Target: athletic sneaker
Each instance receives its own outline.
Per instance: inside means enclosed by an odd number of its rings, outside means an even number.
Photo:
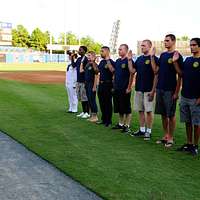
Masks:
[[[83,113],[85,114],[81,116],[83,117],[80,118],[85,119],[86,119],[90,117],[91,116],[87,113]]]
[[[137,132],[133,132],[129,135],[136,137],[143,137],[145,134],[146,133],[139,130]]]
[[[124,125],[121,125],[117,124],[113,127],[111,128],[115,130],[118,129],[123,129]]]
[[[190,152],[190,150],[193,145],[191,144],[185,144],[183,145],[177,149],[177,151],[186,152]]]
[[[86,113],[83,112],[79,114],[78,113],[77,117],[81,117]]]
[[[145,142],[146,141],[150,140],[151,136],[151,133],[145,132],[144,137]]]
[[[194,145],[190,148],[190,152],[191,152],[193,156],[197,156],[198,154],[198,145]]]
[[[131,133],[131,130],[129,126],[124,126],[122,130],[122,133],[128,134]]]

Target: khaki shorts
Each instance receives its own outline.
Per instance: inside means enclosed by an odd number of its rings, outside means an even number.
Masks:
[[[142,92],[136,91],[134,97],[134,110],[140,112],[138,111],[143,112],[153,112],[154,103],[153,101],[149,101],[149,96],[148,96],[150,92]]]
[[[88,101],[88,99],[86,93],[85,83],[79,83],[79,81],[76,85],[77,96],[79,101],[84,102],[84,101]]]

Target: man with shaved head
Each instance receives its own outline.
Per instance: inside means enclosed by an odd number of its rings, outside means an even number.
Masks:
[[[132,136],[144,136],[144,140],[150,140],[151,134],[151,129],[153,121],[153,102],[155,91],[157,76],[155,76],[156,70],[152,64],[151,62],[150,51],[152,47],[152,42],[149,40],[143,40],[141,46],[142,55],[138,57],[135,63],[136,73],[137,71],[135,87],[134,108],[138,113],[139,111],[139,120],[140,126],[139,130],[135,133],[134,132],[130,135]],[[158,59],[156,56],[155,59],[156,64],[158,64]]]
[[[132,57],[133,55],[131,51],[129,51],[129,48],[127,44],[121,44],[118,50],[119,57],[120,58],[116,60],[115,66],[114,85],[114,112],[119,114],[119,122],[112,128],[115,129],[122,129],[123,134],[124,133],[130,133],[131,110],[131,101],[130,103],[131,94],[133,83],[133,79],[135,71],[134,64]]]

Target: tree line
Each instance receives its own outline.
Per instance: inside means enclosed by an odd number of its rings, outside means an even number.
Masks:
[[[50,32],[48,31],[43,32],[40,28],[35,28],[30,34],[28,31],[23,25],[17,25],[17,27],[12,30],[12,45],[15,47],[20,47],[31,48],[35,50],[44,51],[48,52],[47,48],[47,44],[51,43],[50,42]],[[66,44],[69,45],[78,45],[79,43],[78,37],[73,33],[71,32],[66,32],[68,33],[60,33],[60,34],[57,41],[56,41],[54,36],[52,36],[52,44],[60,44],[64,45],[65,43],[65,34],[66,34]],[[85,37],[80,38],[80,44],[83,45],[87,46],[90,51],[95,51],[93,52],[99,53],[100,49],[102,45],[98,42],[94,41],[94,39],[89,36],[85,36]]]

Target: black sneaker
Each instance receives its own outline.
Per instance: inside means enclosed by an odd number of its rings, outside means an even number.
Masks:
[[[67,113],[74,113],[71,111],[67,111]]]
[[[113,124],[109,123],[105,123],[104,125],[105,127],[109,127]]]
[[[113,130],[122,129],[123,129],[124,126],[122,125],[117,124],[113,127],[112,128]]]
[[[191,144],[185,144],[181,146],[182,147],[177,148],[177,151],[186,152],[190,152],[191,148],[193,145]]]
[[[129,126],[124,126],[122,130],[122,133],[128,134],[131,133],[131,130]]]
[[[193,145],[190,149],[190,153],[191,152],[193,156],[197,156],[198,154],[198,146],[197,145]]]
[[[133,132],[129,135],[136,137],[144,137],[145,134],[146,133],[139,130],[137,132]]]

